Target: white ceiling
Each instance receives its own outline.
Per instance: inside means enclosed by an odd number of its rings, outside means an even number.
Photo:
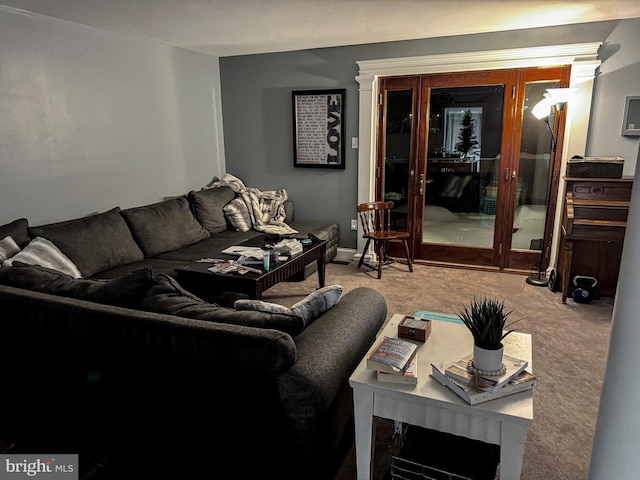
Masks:
[[[0,9],[12,11],[23,10],[134,36],[150,38],[163,43],[217,56],[228,56],[435,37],[580,23],[595,21],[640,17],[640,0],[576,0],[572,1],[528,0],[0,0]]]

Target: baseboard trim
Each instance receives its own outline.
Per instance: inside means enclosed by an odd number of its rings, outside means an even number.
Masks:
[[[357,255],[357,251],[355,249],[351,249],[338,247],[336,256],[334,259],[335,261],[344,262],[350,262],[354,260],[358,260],[360,255]]]

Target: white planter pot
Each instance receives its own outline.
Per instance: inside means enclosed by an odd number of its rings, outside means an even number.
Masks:
[[[479,370],[492,371],[496,371],[502,369],[502,363],[504,350],[504,346],[497,350],[490,350],[479,347],[474,344],[473,349],[473,366]]]

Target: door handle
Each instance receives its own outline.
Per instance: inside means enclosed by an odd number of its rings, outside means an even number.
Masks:
[[[505,169],[504,176],[504,180],[507,181],[509,180],[509,170],[507,169]],[[513,170],[511,174],[511,179],[516,179],[517,175],[517,171],[515,170]]]
[[[424,194],[424,174],[420,174],[419,181],[419,194],[422,195]]]

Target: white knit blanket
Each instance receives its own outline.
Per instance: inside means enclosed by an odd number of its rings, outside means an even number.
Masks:
[[[288,199],[286,190],[262,191],[254,187],[248,187],[238,178],[230,174],[226,174],[218,181],[213,183],[212,187],[225,186],[229,186],[234,192],[238,193],[245,203],[249,212],[251,221],[254,229],[263,233],[284,235],[289,234],[297,234],[298,231],[288,226],[285,222],[286,217],[285,202]]]

